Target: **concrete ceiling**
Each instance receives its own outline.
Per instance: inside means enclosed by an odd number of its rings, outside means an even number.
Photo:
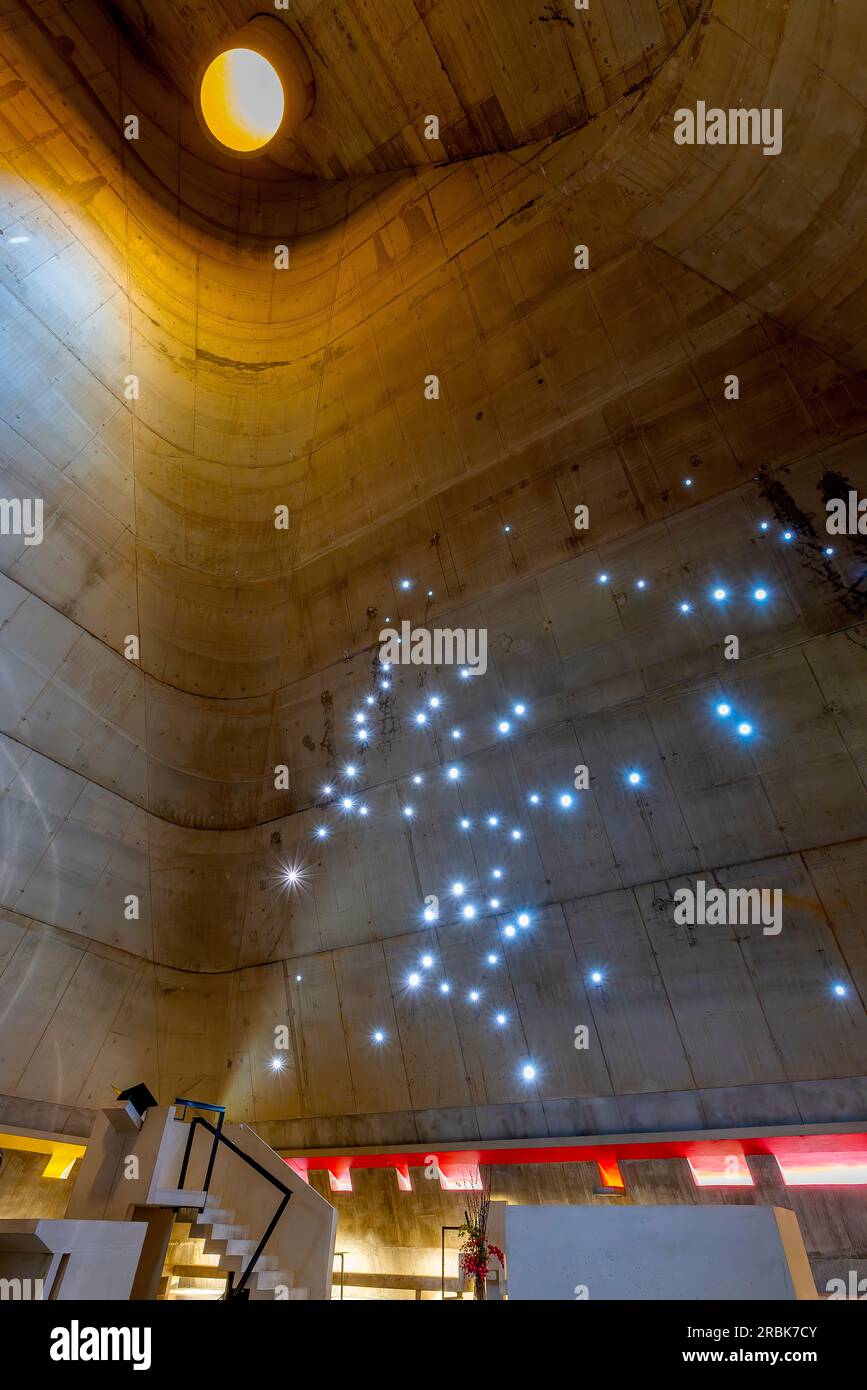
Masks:
[[[313,66],[317,91],[315,111],[303,127],[285,161],[289,168],[331,180],[508,150],[579,127],[616,104],[628,92],[641,87],[679,43],[700,9],[700,0],[625,0],[579,13],[570,0],[510,0],[506,6],[489,0],[379,0],[359,6],[324,0],[293,0],[276,14],[300,40]],[[169,0],[121,0],[113,8],[155,65],[190,102],[198,74],[216,47],[227,40],[259,10],[244,0],[196,0],[179,8]],[[440,141],[426,140],[422,134],[428,112],[439,117]]]
[[[316,178],[216,161],[191,118],[182,56],[247,17],[239,9],[124,6],[125,23],[85,0],[34,8],[14,0],[0,31],[0,400],[3,496],[45,497],[45,543],[1,537],[0,1090],[26,1103],[94,1107],[141,1074],[160,1096],[226,1097],[238,1117],[279,1126],[282,1142],[367,1142],[699,1125],[759,1112],[846,1117],[863,1093],[865,949],[863,540],[841,538],[833,562],[822,554],[823,494],[838,475],[865,491],[865,33],[855,5],[714,0],[693,21],[683,5],[593,3],[596,87],[578,62],[589,21],[532,23],[520,64],[499,9],[460,7],[460,23],[493,37],[459,46],[457,9],[298,5],[290,20],[318,66],[316,121],[297,148]],[[723,928],[721,941],[673,929],[670,896],[686,875],[715,873],[724,882],[783,887],[792,919],[778,941]],[[451,670],[398,673],[389,692],[375,684],[376,638],[385,618],[488,629],[490,672],[465,684]],[[783,107],[784,153],[674,145],[673,111],[704,97],[722,104]],[[506,955],[502,915],[485,908],[493,867],[504,868],[504,907],[531,909],[534,925]],[[370,817],[342,816],[320,792],[352,756]],[[428,168],[417,128],[432,90],[457,134]],[[760,734],[741,747],[708,711],[733,691]],[[455,996],[409,995],[404,979],[428,948]],[[592,785],[569,818],[556,808],[578,762],[591,767]],[[376,715],[369,749],[356,757],[352,717],[373,691]],[[454,876],[470,883],[480,916],[469,927],[447,891]],[[420,734],[413,715],[434,691],[444,700],[442,726]],[[530,714],[506,743],[495,722],[519,698]],[[739,595],[735,613],[715,613],[706,593],[722,580]],[[270,1072],[275,1026],[292,1034],[286,1070]],[[744,649],[736,669],[721,650],[733,619]],[[557,54],[575,59],[576,81],[548,81]],[[376,69],[407,97],[370,100]],[[288,892],[279,871],[299,862],[309,885]],[[426,893],[444,903],[438,927],[419,920]],[[461,728],[459,788],[444,776]],[[768,610],[745,600],[758,581],[774,595]],[[530,1054],[541,1074],[529,1090],[517,1067]],[[505,119],[494,131],[478,115],[494,100]],[[623,784],[632,764],[647,774],[639,795]],[[574,530],[576,504],[590,505],[590,532]],[[590,271],[573,269],[576,244],[590,246]],[[129,111],[142,120],[138,141],[121,135]],[[609,982],[601,995],[586,980],[600,962]],[[577,1024],[592,1028],[589,1052],[574,1049]],[[845,1004],[829,1003],[836,978],[850,986]],[[728,373],[742,383],[737,402],[722,394]],[[275,270],[276,245],[290,247],[289,269]],[[140,637],[140,660],[124,658],[127,636]],[[496,811],[504,837],[481,828]]]

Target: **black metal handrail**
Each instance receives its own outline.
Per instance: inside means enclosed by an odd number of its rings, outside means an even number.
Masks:
[[[291,1189],[272,1174],[221,1132],[226,1108],[189,1100],[177,1099],[174,1104],[217,1112],[219,1117],[216,1127],[200,1116],[196,1116],[190,1124],[179,1180],[179,1189],[183,1189],[192,1148],[196,1126],[200,1125],[214,1135],[203,1190],[208,1193],[218,1145],[223,1144],[269,1182],[284,1194],[281,1201],[236,1285],[230,1270],[224,1300],[249,1296],[246,1286],[252,1272],[292,1195]]]

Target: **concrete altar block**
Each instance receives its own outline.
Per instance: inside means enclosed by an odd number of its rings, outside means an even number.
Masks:
[[[773,1206],[637,1206],[633,1207],[572,1206],[507,1206],[505,1218],[509,1300],[772,1300],[815,1299],[817,1295],[800,1229],[793,1212]]]
[[[20,1220],[0,1220],[0,1277],[6,1297],[35,1297],[44,1299],[117,1301],[129,1299],[147,1229],[145,1222],[55,1219],[24,1219]]]

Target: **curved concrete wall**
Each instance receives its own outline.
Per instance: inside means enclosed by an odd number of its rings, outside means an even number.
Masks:
[[[793,1085],[857,1074],[865,1037],[859,998],[828,1011],[827,984],[841,974],[863,988],[857,909],[864,824],[861,542],[842,539],[832,563],[820,553],[824,478],[863,476],[864,42],[849,6],[730,3],[709,4],[650,81],[572,135],[447,166],[331,183],[213,165],[183,103],[84,5],[37,18],[23,6],[3,40],[0,404],[4,494],[46,498],[45,543],[0,539],[2,830],[8,964],[0,978],[0,1091],[73,1105],[97,1105],[134,1071],[167,1092],[222,1094],[245,1121],[356,1116],[354,1136],[387,1111],[397,1138],[435,1111],[452,1127],[541,1132],[573,1099],[659,1093],[672,1118],[714,1088]],[[521,1034],[505,1042],[448,1002],[409,1008],[401,981],[420,949],[419,905],[457,873],[481,881],[492,851],[457,832],[455,790],[435,780],[452,748],[414,729],[417,670],[378,697],[375,740],[362,760],[371,820],[341,822],[320,848],[310,834],[328,813],[318,790],[349,755],[352,713],[369,687],[375,638],[386,617],[489,629],[491,672],[467,688],[434,673],[462,730],[463,809],[523,817],[529,781],[560,790],[584,761],[594,780],[569,828],[541,813],[508,863],[510,900],[539,909],[535,939],[485,991],[502,999]],[[796,923],[780,942],[701,944],[673,931],[660,907],[683,874],[782,886]],[[697,100],[784,108],[784,153],[675,146],[672,112]],[[678,598],[704,594],[723,569],[728,583],[760,578],[774,589],[773,614],[737,612],[745,654],[733,679],[713,616],[681,621]],[[574,1025],[589,1020],[582,973],[601,952],[618,957],[622,994],[604,1001],[588,1058],[573,1049]],[[437,946],[457,980],[468,982],[497,923],[451,924],[444,913]],[[754,710],[763,735],[749,750],[733,749],[707,712],[723,687]],[[521,695],[532,708],[531,732],[505,752],[491,732],[494,710]],[[400,821],[408,774],[422,768],[434,782],[417,828]],[[817,528],[785,552],[756,536],[762,515]],[[515,1080],[516,1056],[529,1051],[547,1059],[536,1099]],[[653,771],[646,798],[623,797],[621,773],[631,759]],[[278,872],[300,858],[309,862],[310,890],[287,895]],[[275,1025],[291,1031],[291,1067],[269,1073]],[[370,1027],[384,1025],[401,1046],[373,1059]],[[578,501],[592,509],[587,538],[571,524]],[[578,242],[591,246],[590,272],[571,267]],[[727,372],[741,377],[740,401],[722,399]],[[126,112],[142,119],[137,142],[120,135]],[[121,655],[129,633],[141,640],[140,663]],[[424,377],[439,375],[440,401],[424,400]],[[617,575],[613,596],[594,582],[601,567]],[[275,790],[274,765],[290,767],[291,788]],[[290,267],[274,270],[274,246],[286,243]],[[651,581],[646,599],[630,588],[639,571]],[[850,1085],[833,1115],[857,1105]]]

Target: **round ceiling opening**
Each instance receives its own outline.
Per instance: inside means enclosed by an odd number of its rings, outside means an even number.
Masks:
[[[250,48],[237,47],[223,51],[208,66],[202,79],[199,96],[200,112],[211,135],[226,148],[237,153],[256,151],[269,143],[280,128],[284,116],[285,102],[283,85],[276,69],[268,59]]]

